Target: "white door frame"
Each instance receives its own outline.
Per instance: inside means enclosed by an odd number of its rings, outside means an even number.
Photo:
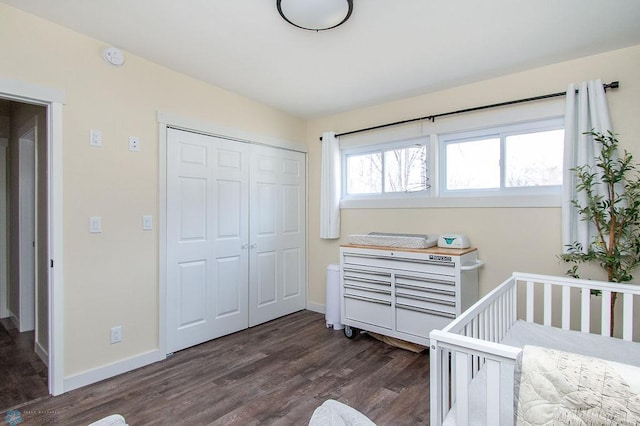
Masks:
[[[49,319],[48,323],[49,331],[49,352],[48,375],[49,392],[54,395],[58,395],[64,392],[64,356],[63,265],[63,174],[62,127],[62,107],[65,101],[65,92],[58,89],[43,87],[15,80],[0,77],[0,97],[20,102],[45,106],[47,110],[47,124],[48,186],[48,207],[49,257],[52,266],[49,270],[48,290],[49,294]]]

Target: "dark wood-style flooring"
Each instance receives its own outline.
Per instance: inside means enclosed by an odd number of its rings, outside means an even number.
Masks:
[[[46,397],[36,402],[16,407],[21,413],[25,425],[46,424],[84,425],[113,413],[123,414],[130,426],[151,425],[306,425],[316,407],[327,399],[334,399],[350,405],[365,414],[379,425],[415,425],[428,424],[429,408],[429,359],[428,350],[418,354],[388,345],[364,334],[352,340],[346,339],[341,331],[326,329],[323,315],[308,311],[302,311],[265,324],[181,351],[161,362],[55,397]]]
[[[4,420],[5,409],[48,395],[47,376],[47,368],[34,351],[34,331],[20,333],[9,319],[0,319],[0,420]]]

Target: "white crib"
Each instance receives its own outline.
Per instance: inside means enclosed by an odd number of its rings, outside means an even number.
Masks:
[[[546,345],[556,341],[561,350],[576,351],[589,356],[605,357],[609,354],[627,354],[629,345],[640,350],[640,344],[633,343],[634,317],[636,328],[640,320],[640,303],[636,303],[634,316],[634,296],[640,296],[640,286],[520,273],[514,273],[511,277],[467,310],[442,330],[435,330],[430,333],[430,405],[432,425],[453,424],[461,425],[474,424],[498,425],[513,423],[513,365],[524,344]],[[622,317],[616,320],[616,330],[622,328],[622,339],[610,338],[610,300],[614,292],[618,293],[617,306],[622,305]],[[538,333],[537,340],[530,343],[527,329],[534,327],[532,335]],[[591,290],[601,290],[601,296],[591,297]],[[571,335],[579,339],[571,346]],[[592,322],[600,325],[596,329],[592,332]],[[601,302],[592,308],[592,299]],[[636,352],[628,358],[639,358]],[[627,358],[613,361],[629,362]],[[628,345],[618,349],[617,344]]]

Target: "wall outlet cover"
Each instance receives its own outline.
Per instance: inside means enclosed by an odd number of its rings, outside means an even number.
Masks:
[[[90,133],[90,145],[93,146],[98,147],[102,147],[102,131],[98,130],[91,130]]]
[[[135,136],[130,136],[129,139],[129,150],[132,151],[137,152],[141,150],[140,142],[140,138],[139,138]]]

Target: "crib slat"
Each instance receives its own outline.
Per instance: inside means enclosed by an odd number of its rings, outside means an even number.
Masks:
[[[587,333],[590,331],[590,289],[583,288],[581,291],[581,331]]]
[[[623,298],[623,339],[628,341],[632,341],[633,331],[633,294],[629,293],[624,293]]]
[[[544,293],[543,291],[544,299],[544,326],[551,326],[552,301],[552,297],[551,284],[545,282],[544,287]]]
[[[534,318],[534,283],[530,281],[527,281],[526,300],[526,322],[533,322]]]
[[[504,322],[504,316],[503,301],[500,297],[497,303],[497,316],[498,320],[497,321],[497,325],[496,329],[497,329],[496,341],[501,341],[503,336]]]
[[[562,329],[566,330],[570,329],[570,302],[571,288],[568,286],[563,286],[562,289]]]
[[[511,324],[512,324],[516,321],[517,317],[517,310],[518,306],[517,295],[517,286],[515,285],[510,289],[512,296],[512,313]]]
[[[500,363],[494,360],[486,360],[487,376],[487,387],[486,391],[487,399],[487,425],[499,425],[500,409]]]
[[[442,386],[441,390],[442,408],[441,412],[445,414],[449,412],[450,406],[450,396],[449,392],[450,384],[450,358],[451,352],[447,350],[442,352]]]
[[[611,298],[611,292],[603,290],[601,293],[601,300],[602,304],[601,309],[602,314],[601,319],[601,335],[606,336],[610,336],[610,328]]]
[[[507,332],[509,328],[509,301],[508,296],[506,293],[503,297],[503,322],[502,333],[502,337],[504,337]]]
[[[496,321],[495,314],[495,308],[494,304],[492,304],[488,307],[489,315],[489,341],[494,342],[495,342],[495,325]]]
[[[456,372],[456,424],[462,426],[468,425],[469,415],[469,403],[468,386],[470,381],[469,368],[470,363],[469,354],[461,352],[455,352]]]

